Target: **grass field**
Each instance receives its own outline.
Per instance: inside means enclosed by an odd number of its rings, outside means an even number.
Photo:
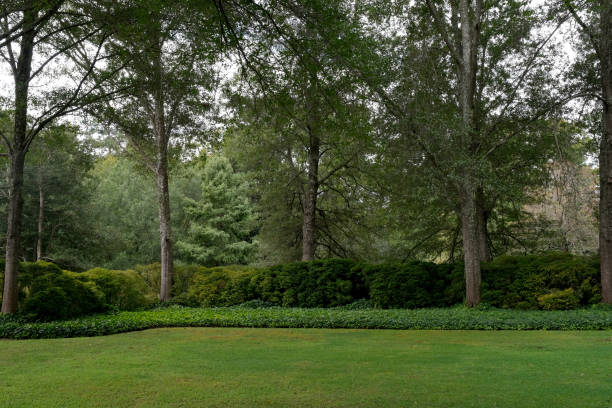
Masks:
[[[545,331],[432,331],[214,328],[165,328],[102,337],[41,340],[0,340],[0,407],[233,407],[271,406],[284,407],[612,407],[612,331],[551,332]]]

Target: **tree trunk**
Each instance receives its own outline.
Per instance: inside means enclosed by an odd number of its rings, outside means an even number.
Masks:
[[[316,247],[316,211],[319,182],[319,176],[318,172],[320,155],[320,139],[316,131],[309,127],[308,171],[308,179],[304,194],[303,213],[303,221],[302,240],[303,246],[302,257],[302,261],[310,261],[314,259]]]
[[[465,270],[466,296],[466,306],[474,306],[480,303],[480,295],[481,273],[480,265],[481,249],[479,242],[480,236],[478,214],[474,187],[469,179],[465,181],[462,193],[461,215]]]
[[[157,188],[158,210],[160,229],[161,271],[161,281],[159,299],[163,302],[169,301],[171,297],[173,266],[172,239],[168,173],[168,154],[169,130],[166,126],[165,107],[165,98],[163,82],[162,42],[159,37],[157,32],[153,71],[154,102],[153,125],[156,142],[156,164],[155,171]]]
[[[601,1],[601,29],[600,52],[602,76],[603,106],[602,126],[603,130],[601,139],[599,159],[600,166],[600,253],[602,302],[612,304],[612,7],[608,5],[606,1]]]
[[[23,201],[22,193],[23,185],[23,174],[25,158],[25,152],[15,152],[11,157],[9,196],[8,219],[6,243],[4,283],[1,313],[7,314],[17,312],[18,287],[18,262],[20,243],[22,221]]]
[[[161,301],[165,302],[170,300],[171,294],[173,267],[172,244],[171,221],[168,183],[167,156],[158,155],[158,164],[156,177],[157,183],[158,213],[160,228],[161,266],[161,285],[159,297]]]
[[[25,156],[27,149],[26,139],[29,81],[30,77],[35,34],[35,29],[25,30],[21,39],[20,50],[15,77],[15,101],[13,145],[11,155],[9,196],[4,281],[2,304],[1,312],[5,314],[15,313],[17,309],[18,288],[17,283],[18,275],[18,253],[20,245],[23,204],[23,176]],[[30,8],[24,12],[24,27],[30,27],[36,19],[37,12]]]
[[[36,261],[42,260],[42,243],[44,216],[44,194],[42,178],[42,172],[39,175],[39,203],[38,226],[38,230],[36,252]]]
[[[459,68],[460,104],[464,129],[462,133],[461,145],[467,154],[472,157],[477,153],[478,140],[475,130],[475,98],[477,63],[477,49],[479,42],[479,25],[482,9],[482,0],[476,0],[476,8],[470,0],[461,0],[459,6],[461,29],[461,63]],[[461,218],[464,253],[464,261],[466,288],[466,305],[475,307],[480,301],[480,286],[481,278],[480,261],[484,249],[482,241],[483,231],[479,225],[485,223],[479,219],[485,214],[479,212],[477,194],[478,189],[474,172],[468,163],[463,172],[463,179],[461,185]]]
[[[478,231],[479,259],[483,262],[489,262],[492,258],[491,250],[489,246],[489,238],[487,225],[489,213],[487,210],[483,192],[481,188],[477,189],[476,212],[478,223]]]

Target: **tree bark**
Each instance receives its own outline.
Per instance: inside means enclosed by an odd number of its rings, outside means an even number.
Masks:
[[[601,26],[601,38],[599,43],[601,64],[601,73],[603,104],[602,125],[603,130],[601,139],[599,159],[600,165],[600,243],[601,287],[602,302],[612,304],[612,8],[607,1],[601,1],[600,22]]]
[[[154,101],[153,124],[156,146],[156,165],[155,169],[158,204],[158,215],[160,227],[161,281],[159,299],[163,302],[170,301],[171,295],[173,268],[172,239],[168,174],[168,154],[169,130],[166,125],[165,99],[163,82],[162,41],[157,36],[157,45],[155,51],[153,70],[153,89]]]
[[[36,254],[36,261],[42,260],[42,246],[43,234],[44,212],[44,195],[42,175],[42,171],[43,170],[39,169],[40,174],[39,175],[39,205],[38,224]]]
[[[20,50],[15,77],[15,101],[13,145],[11,155],[8,215],[5,261],[4,284],[1,313],[6,314],[16,313],[17,309],[18,287],[17,283],[18,275],[18,253],[20,245],[23,205],[23,176],[25,157],[27,150],[26,134],[27,128],[28,95],[35,35],[35,29],[24,30],[20,44]],[[31,27],[36,20],[37,12],[32,8],[28,8],[24,13],[24,27]]]
[[[491,250],[489,246],[488,222],[489,212],[487,208],[482,189],[478,187],[477,191],[476,206],[476,213],[478,221],[478,231],[479,259],[483,262],[489,262],[492,258]]]
[[[473,157],[477,149],[478,142],[475,130],[475,98],[477,63],[477,49],[479,42],[479,33],[480,15],[482,11],[482,0],[475,0],[476,5],[472,6],[472,0],[461,0],[459,6],[461,29],[461,60],[459,69],[460,103],[464,128],[462,134],[461,144],[468,156]],[[483,250],[483,231],[481,225],[484,221],[480,220],[484,214],[479,213],[477,196],[478,186],[474,171],[468,163],[462,174],[463,178],[461,185],[461,212],[466,290],[466,305],[474,306],[480,303],[480,291],[481,275],[480,262]]]
[[[319,185],[319,177],[320,139],[316,131],[310,125],[308,129],[309,133],[308,166],[308,179],[304,194],[303,213],[303,220],[302,241],[303,245],[302,256],[302,261],[310,261],[314,259],[316,248],[316,210]]]
[[[161,266],[161,284],[159,298],[161,301],[166,302],[170,300],[172,283],[173,267],[172,242],[171,220],[170,211],[168,180],[167,155],[158,153],[158,162],[156,178],[157,184],[158,213],[160,228]]]
[[[461,216],[462,224],[462,233],[464,254],[466,295],[465,301],[467,306],[474,306],[480,303],[480,288],[481,280],[480,257],[479,232],[479,226],[475,190],[472,183],[469,179],[465,182],[462,194]]]

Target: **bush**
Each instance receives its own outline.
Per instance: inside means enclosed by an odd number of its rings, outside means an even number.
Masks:
[[[93,282],[103,294],[105,303],[120,310],[131,310],[147,306],[154,301],[155,295],[146,284],[142,278],[136,271],[130,270],[111,270],[100,268],[95,268],[82,273],[72,273],[76,278],[85,282]]]
[[[252,282],[259,298],[263,300],[280,306],[301,307],[332,307],[346,305],[354,301],[368,296],[367,289],[361,270],[357,267],[355,261],[344,259],[328,259],[309,262],[298,262],[275,266],[261,270],[253,277]]]
[[[171,295],[174,297],[179,297],[184,298],[194,274],[204,269],[203,267],[195,265],[183,264],[175,264],[173,270]],[[161,278],[161,263],[154,263],[147,265],[137,265],[134,269],[141,277],[152,292],[156,294],[160,292]]]
[[[228,306],[240,304],[256,298],[256,293],[250,279],[256,274],[257,270],[252,268],[237,266],[229,266],[226,267],[202,268],[193,274],[186,297],[188,305],[195,305],[207,307],[216,306]]]
[[[103,295],[93,283],[80,281],[67,273],[53,271],[40,274],[36,274],[29,283],[28,292],[19,311],[28,319],[44,321],[66,319],[98,312],[105,310]]]
[[[542,255],[518,256],[503,256],[482,265],[482,301],[496,307],[509,308],[532,309],[543,308],[545,303],[547,308],[554,297],[560,295],[546,296],[572,289],[572,295],[565,295],[570,303],[576,306],[584,306],[600,302],[600,278],[598,261],[597,257],[577,256],[566,253],[551,253]],[[541,296],[545,298],[544,303],[540,301]],[[576,300],[569,300],[570,296]]]
[[[462,285],[452,284],[456,276],[457,265],[439,264],[420,262],[411,262],[409,263],[394,263],[364,266],[362,272],[366,278],[368,284],[370,298],[373,304],[382,308],[416,308],[449,306],[461,302],[463,292],[457,293],[456,288]]]
[[[579,303],[578,299],[573,288],[569,288],[565,290],[553,290],[551,293],[539,296],[537,300],[539,305],[541,309],[548,310],[564,310],[573,309],[577,307]]]

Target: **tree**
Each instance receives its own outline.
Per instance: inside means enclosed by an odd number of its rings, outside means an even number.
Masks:
[[[106,57],[100,53],[105,39],[99,20],[84,12],[88,7],[87,2],[80,4],[76,1],[55,0],[43,1],[26,0],[22,1],[9,1],[0,12],[0,56],[9,66],[14,80],[13,131],[0,134],[8,149],[10,157],[10,175],[4,287],[1,313],[15,313],[17,306],[17,263],[21,237],[23,202],[23,173],[26,154],[35,137],[48,125],[61,116],[79,109],[93,99],[103,97],[99,93],[99,84],[104,78],[92,82],[90,87],[83,84],[98,63]],[[89,62],[80,78],[67,76],[75,83],[45,93],[41,99],[44,103],[39,108],[34,118],[29,118],[31,85],[45,72],[51,62],[66,55],[68,51],[89,38],[96,38],[98,43],[88,50]],[[35,50],[40,51],[41,61],[33,66]]]
[[[597,63],[597,71],[592,77],[582,74],[581,88],[591,96],[600,100],[602,104],[601,123],[601,137],[599,147],[599,243],[602,297],[602,302],[612,304],[612,6],[609,1],[602,0],[588,1],[581,1],[563,0],[563,5],[571,14],[583,35],[584,41],[591,52],[586,54],[586,58]],[[596,82],[599,82],[598,89],[592,89]],[[592,71],[592,65],[587,67],[586,72]],[[587,14],[585,19],[581,11]]]
[[[185,260],[207,266],[213,266],[233,264],[247,264],[253,260],[257,245],[253,238],[256,232],[256,219],[248,193],[248,185],[241,174],[235,173],[228,159],[222,156],[214,156],[207,159],[203,172],[202,189],[202,195],[199,201],[187,199],[184,205],[189,224],[186,235],[183,240],[177,241],[177,250]]]
[[[122,19],[115,22],[116,27],[115,34],[109,40],[109,48],[114,57],[109,61],[110,69],[121,67],[124,75],[112,83],[109,89],[122,90],[120,97],[110,102],[89,109],[99,120],[114,127],[127,137],[131,149],[155,176],[156,181],[161,259],[161,287],[159,296],[162,301],[169,301],[173,270],[172,233],[169,182],[169,172],[171,155],[180,151],[180,145],[185,139],[202,133],[204,114],[213,99],[211,91],[215,83],[211,70],[218,53],[218,33],[213,6],[189,7],[188,2],[169,2],[161,0],[154,2],[137,2],[127,5],[122,11]]]
[[[543,27],[544,16],[537,15],[528,5],[516,2],[451,1],[435,1],[403,2],[373,7],[368,4],[361,4],[370,23],[369,42],[382,44],[379,48],[355,58],[355,47],[337,47],[345,52],[340,56],[347,67],[360,75],[388,119],[386,127],[392,144],[403,142],[408,160],[404,171],[422,173],[430,194],[460,218],[466,285],[466,304],[473,306],[480,302],[480,261],[490,258],[487,224],[494,207],[503,201],[508,180],[517,174],[513,170],[516,159],[533,143],[532,136],[538,137],[544,118],[553,115],[562,102],[550,72],[553,61],[548,55],[557,26]],[[330,43],[337,43],[348,37],[328,30],[325,36]]]
[[[348,256],[347,245],[339,236],[349,231],[346,214],[358,206],[361,186],[355,185],[362,169],[368,168],[366,157],[371,144],[368,104],[342,68],[335,63],[333,51],[320,46],[321,40],[316,29],[317,23],[294,18],[296,10],[290,8],[289,14],[285,9],[271,11],[271,18],[284,22],[277,35],[261,38],[261,43],[268,44],[265,63],[260,61],[251,74],[251,82],[261,86],[231,90],[230,102],[237,116],[232,125],[233,137],[229,131],[227,139],[236,138],[229,153],[251,170],[259,173],[257,183],[262,202],[270,208],[264,211],[262,234],[270,236],[280,229],[272,225],[280,221],[288,226],[282,236],[289,238],[283,243],[288,254],[294,251],[290,247],[301,246],[299,259],[309,261],[326,252],[335,256]],[[249,146],[251,158],[239,153],[240,146]],[[279,198],[279,202],[273,202],[273,197]],[[288,259],[296,258],[293,253]]]

